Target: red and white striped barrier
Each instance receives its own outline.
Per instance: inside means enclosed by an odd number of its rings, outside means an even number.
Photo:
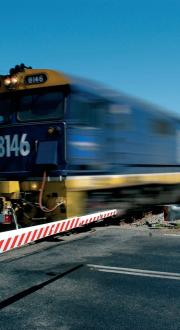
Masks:
[[[13,249],[21,247],[30,243],[37,240],[53,235],[74,229],[75,228],[80,227],[87,224],[113,216],[117,214],[117,210],[107,210],[109,211],[97,212],[99,213],[90,214],[86,216],[77,217],[58,221],[41,225],[34,226],[26,228],[9,231],[0,233],[0,253],[6,252]]]

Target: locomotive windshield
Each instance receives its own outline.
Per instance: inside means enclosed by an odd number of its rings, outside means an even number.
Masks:
[[[0,99],[0,124],[2,123],[6,123],[8,121],[10,112],[11,104],[11,100],[8,98],[1,96]]]
[[[64,117],[64,95],[62,92],[58,91],[52,91],[54,92],[49,92],[43,93],[45,92],[34,93],[22,95],[19,99],[18,109],[17,116],[18,120],[23,122],[43,120],[54,119],[63,119]]]

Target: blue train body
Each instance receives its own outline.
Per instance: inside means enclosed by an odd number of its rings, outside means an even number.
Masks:
[[[131,205],[138,205],[140,199],[144,205],[147,201],[155,203],[165,203],[169,197],[167,193],[158,195],[158,199],[154,198],[156,190],[150,190],[150,198],[144,201],[142,197],[145,188],[152,185],[158,187],[159,191],[172,191],[171,202],[179,200],[180,169],[180,119],[171,113],[132,97],[109,90],[98,84],[64,75],[55,71],[47,70],[33,70],[22,66],[6,77],[0,77],[0,182],[6,182],[15,181],[19,182],[21,192],[32,195],[31,202],[32,212],[38,213],[38,207],[44,214],[46,208],[41,205],[41,195],[38,201],[36,196],[41,189],[40,183],[45,172],[50,183],[46,189],[45,199],[46,205],[50,204],[55,205],[51,214],[61,205],[63,200],[64,206],[59,209],[58,217],[62,212],[62,216],[83,214],[84,204],[89,205],[88,209],[96,204],[102,210],[107,203],[117,207],[122,200],[130,200]],[[8,189],[6,194],[11,201],[14,188]],[[7,190],[0,185],[0,196]],[[138,190],[132,190],[129,195],[129,189],[138,186]],[[135,195],[140,196],[137,203],[135,199]],[[128,192],[124,192],[123,188],[127,188]],[[142,194],[138,193],[142,187]]]
[[[65,112],[63,118],[46,119],[20,120],[15,110],[11,115],[11,121],[6,124],[3,118],[0,128],[1,135],[0,140],[0,180],[27,180],[38,177],[42,172],[42,165],[47,166],[52,177],[82,174],[101,174],[148,173],[173,172],[179,171],[180,157],[180,123],[179,119],[167,112],[161,110],[156,107],[121,94],[114,95],[109,91],[89,85],[84,82],[80,84],[75,80],[65,92]],[[51,128],[56,131],[52,134],[47,133]]]

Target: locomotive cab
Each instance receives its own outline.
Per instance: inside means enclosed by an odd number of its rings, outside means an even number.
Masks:
[[[1,128],[0,147],[0,160],[1,162],[0,175],[9,179],[37,177],[42,172],[41,165],[62,169],[65,167],[65,134],[64,111],[65,96],[62,90],[37,91],[31,90],[30,92],[25,91],[17,93],[9,99],[9,95],[2,99],[0,97],[0,106],[4,111],[1,112],[0,121]],[[5,103],[7,107],[3,107]]]
[[[69,82],[62,74],[48,70],[33,70],[24,66],[19,66],[10,70],[10,75],[1,78],[0,93],[0,189],[1,195],[12,201],[12,207],[16,208],[20,217],[20,224],[25,225],[31,224],[33,219],[41,219],[45,221],[50,217],[58,216],[58,218],[64,218],[67,216],[66,211],[66,194],[65,183],[66,161],[66,132],[65,115],[67,102],[67,98],[69,91]],[[44,183],[43,194],[39,197]],[[46,180],[51,181],[45,184]],[[46,206],[42,206],[44,202]]]
[[[106,169],[104,160],[105,154],[103,150],[104,142],[103,128],[104,130],[103,113],[106,104],[105,99],[98,97],[95,93],[84,90],[78,84],[74,84],[69,78],[58,72],[49,70],[35,70],[21,65],[11,69],[9,75],[1,78],[0,99],[0,194],[11,200],[23,219],[19,220],[22,225],[31,223],[33,219],[51,220],[83,214],[86,199],[85,192],[72,188],[67,180],[68,176],[104,173]]]

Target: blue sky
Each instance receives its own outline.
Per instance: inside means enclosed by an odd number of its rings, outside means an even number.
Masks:
[[[44,0],[18,1],[9,0],[1,3],[1,25],[0,48],[1,52],[0,73],[7,74],[10,67],[22,62],[35,68],[52,68],[80,76],[86,77],[100,81],[116,89],[163,106],[180,114],[180,0],[62,0]]]

